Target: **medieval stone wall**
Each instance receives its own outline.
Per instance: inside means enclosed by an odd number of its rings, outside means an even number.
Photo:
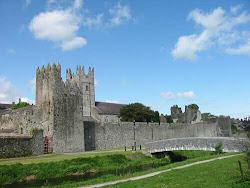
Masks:
[[[230,127],[222,127],[226,130],[220,130],[221,128],[218,122],[212,123],[199,123],[195,124],[177,123],[172,124],[164,123],[160,124],[156,123],[149,123],[149,124],[142,122],[136,123],[123,122],[119,123],[96,123],[91,125],[93,126],[88,126],[88,131],[92,140],[92,141],[88,140],[87,142],[94,142],[94,143],[95,149],[101,149],[114,148],[134,145],[134,141],[138,145],[144,145],[148,142],[166,139],[174,138],[197,137],[208,137],[227,136],[227,134],[223,135],[224,132],[230,132],[226,131]]]
[[[109,122],[116,123],[120,122],[120,117],[119,119],[118,115],[99,115],[99,120],[102,122]]]
[[[37,107],[32,105],[33,106],[29,106],[19,109],[8,111],[0,114],[0,131],[3,130],[10,129],[8,130],[13,130],[17,133],[27,135],[31,135],[33,129],[43,129],[44,133],[44,136],[52,137],[52,123],[53,122],[49,121],[49,117],[44,115],[43,110],[38,108]]]
[[[82,106],[83,101],[82,96],[76,93],[80,92],[69,84],[64,87],[59,87],[62,91],[58,92],[58,95],[53,99],[54,111],[54,123],[53,146],[53,152],[65,152],[84,151],[84,140],[83,117],[83,104]]]
[[[33,155],[39,155],[43,154],[44,148],[43,130],[34,130],[32,134],[32,136],[23,135],[13,136],[8,136],[0,135],[0,158],[8,158],[21,157]]]

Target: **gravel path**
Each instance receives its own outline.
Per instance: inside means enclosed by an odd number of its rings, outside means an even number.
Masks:
[[[164,170],[152,173],[140,176],[133,177],[131,178],[125,179],[109,182],[93,185],[81,187],[79,188],[94,188],[101,187],[109,185],[115,185],[113,184],[121,183],[125,182],[138,180],[147,178],[155,176],[163,173],[168,172],[172,170],[181,169],[189,167],[200,164],[211,162],[217,160],[229,158],[240,155],[243,155],[241,154],[235,154],[237,155],[233,155],[227,156],[219,157],[212,159],[201,161],[196,162],[189,164],[177,167],[175,167],[171,169]]]

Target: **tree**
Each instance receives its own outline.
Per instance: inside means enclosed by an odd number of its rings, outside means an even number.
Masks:
[[[120,111],[121,122],[122,121],[134,122],[132,121],[140,122],[159,122],[159,113],[158,111],[154,111],[140,103],[133,103],[128,105],[127,105],[123,107]]]
[[[198,111],[199,107],[197,104],[190,104],[188,107],[192,109],[197,109]]]
[[[25,107],[31,105],[29,103],[25,102],[21,102],[12,106],[11,107],[12,111],[13,110]]]
[[[167,120],[167,123],[173,123],[173,120],[171,115],[167,115],[165,116]]]

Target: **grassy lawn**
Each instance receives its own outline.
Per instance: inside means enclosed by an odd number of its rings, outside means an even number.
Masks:
[[[139,166],[152,164],[155,166],[165,165],[170,163],[169,158],[158,159],[146,156],[139,152],[133,153],[129,152],[122,154],[104,155],[100,155],[93,157],[80,157],[68,160],[59,161],[55,162],[23,164],[18,163],[11,165],[0,165],[0,185],[16,182],[32,178],[33,179],[48,179],[53,178],[64,177],[72,175],[80,175],[84,173],[93,172],[97,173],[100,172],[106,172],[125,169],[130,166],[130,168]]]
[[[238,164],[238,160],[241,160],[243,163],[243,168],[246,169],[247,167],[244,161],[244,156],[238,156],[228,159],[218,160],[208,163],[198,165],[190,167],[183,169],[175,170],[153,177],[141,180],[133,181],[125,183],[121,183],[116,185],[108,186],[106,187],[119,188],[127,188],[131,187],[136,188],[146,187],[153,188],[162,188],[166,187],[169,188],[178,188],[182,187],[187,188],[217,188],[240,187],[250,187],[250,182],[247,184],[236,183],[240,181],[240,173]]]
[[[64,188],[79,187],[81,186],[92,185],[107,182],[123,179],[126,179],[132,177],[143,175],[154,172],[169,169],[187,164],[193,163],[194,162],[206,160],[211,159],[222,156],[226,156],[231,155],[237,153],[225,153],[218,155],[214,155],[214,153],[213,152],[209,152],[197,151],[178,151],[178,154],[183,153],[187,154],[186,157],[190,159],[180,162],[173,163],[168,165],[165,165],[160,167],[145,171],[133,173],[129,173],[125,175],[116,175],[110,174],[90,180],[77,182],[69,181],[65,181],[63,182],[59,185],[55,186],[49,185],[43,187],[46,188],[53,188],[51,187],[60,188]],[[196,158],[189,158],[194,155],[197,156],[200,156]]]
[[[96,154],[98,153],[87,152],[79,154],[47,154],[36,156],[27,157],[15,158],[4,159],[0,159],[0,165],[10,165],[18,163],[24,164],[39,163],[43,163],[56,162],[65,160],[69,160],[82,157],[86,158],[91,157],[99,156],[103,156],[115,154],[119,154],[132,153],[131,151],[126,151],[128,152],[122,151],[113,150],[109,149],[111,150],[106,149],[108,150],[96,150],[93,152],[105,152]]]
[[[185,156],[186,161],[179,162],[170,164],[170,159],[166,158],[162,159],[152,158],[144,155],[140,152],[126,152],[106,153],[86,155],[81,155],[67,156],[66,160],[62,158],[58,161],[53,161],[57,158],[53,158],[52,162],[38,162],[42,159],[32,161],[32,163],[26,164],[25,159],[23,164],[20,163],[16,164],[0,165],[0,171],[2,175],[0,178],[0,185],[3,185],[7,183],[11,183],[31,178],[32,179],[38,179],[59,178],[63,179],[57,184],[45,184],[44,187],[75,187],[100,183],[119,179],[123,179],[131,177],[171,168],[198,161],[205,160],[221,156],[232,155],[232,153],[226,153],[219,155],[215,155],[214,152],[194,151],[175,151],[175,155]],[[93,179],[76,181],[69,180],[64,179],[64,177],[74,175],[83,174],[87,172],[104,172],[104,174]],[[150,169],[146,171],[134,172],[134,171],[124,174],[110,174],[109,171],[120,170],[142,166],[144,165],[153,165],[154,167],[161,166],[159,167]]]

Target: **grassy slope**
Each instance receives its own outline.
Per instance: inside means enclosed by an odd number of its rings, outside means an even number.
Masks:
[[[169,163],[168,159],[160,159],[152,158],[145,156],[139,152],[135,153],[129,152],[123,152],[123,155],[119,155],[115,154],[111,155],[110,153],[104,154],[97,154],[89,156],[79,157],[74,159],[61,161],[57,162],[43,163],[20,164],[10,165],[0,165],[0,171],[5,175],[0,178],[0,184],[9,183],[23,179],[25,179],[25,177],[35,175],[36,179],[41,179],[55,177],[61,177],[75,173],[79,173],[93,170],[98,171],[104,171],[108,170],[119,169],[128,166],[136,166],[144,164],[165,164]],[[81,182],[64,182],[57,187],[78,187],[76,186],[95,184],[103,182],[116,180],[144,174],[160,170],[171,168],[175,166],[179,166],[185,164],[191,163],[197,161],[218,157],[218,155],[214,155],[213,152],[195,151],[179,151],[175,153],[186,156],[189,160],[164,166],[148,171],[129,174],[122,176],[108,175],[87,181]],[[230,154],[226,153],[225,156]]]
[[[12,183],[18,181],[23,180],[27,177],[31,176],[35,176],[36,179],[44,179],[58,177],[62,177],[76,173],[82,173],[92,171],[101,172],[108,171],[125,168],[129,166],[137,166],[154,163],[156,165],[165,164],[169,164],[170,160],[167,158],[158,160],[160,159],[153,158],[146,156],[141,153],[132,153],[124,155],[119,154],[91,157],[86,157],[78,158],[56,162],[46,163],[36,163],[28,164],[24,165],[19,163],[12,165],[0,165],[0,171],[2,175],[0,177],[0,184]]]
[[[161,188],[165,187],[172,188],[177,188],[181,187],[188,188],[204,187],[215,188],[215,187],[222,188],[226,188],[231,187],[236,182],[240,180],[240,174],[238,164],[238,160],[243,161],[244,156],[238,156],[232,158],[220,160],[187,168],[173,171],[169,172],[153,177],[142,180],[135,181],[131,182],[123,183],[111,186],[106,186],[108,187],[127,188],[131,187],[136,188],[146,187],[155,188]],[[246,170],[246,163],[243,163],[243,166]],[[249,186],[250,184],[246,185]]]
[[[84,158],[100,156],[105,156],[115,154],[122,154],[133,153],[130,151],[125,152],[123,151],[119,151],[105,150],[99,151],[104,153],[97,153],[99,154],[88,152],[87,152],[80,154],[71,154],[73,155],[65,154],[47,154],[36,156],[27,157],[15,158],[4,159],[0,159],[0,165],[10,165],[18,163],[24,164],[39,163],[45,163],[56,162],[65,160],[69,160],[77,158]],[[109,152],[104,152],[102,151],[107,151]]]
[[[175,153],[177,153],[185,156],[189,159],[188,160],[167,165],[156,168],[146,171],[123,175],[124,176],[107,175],[97,178],[90,180],[79,182],[68,182],[66,181],[57,186],[52,186],[48,185],[44,187],[49,188],[65,188],[78,187],[88,185],[92,185],[100,183],[108,182],[117,180],[122,179],[138,176],[162,170],[169,169],[175,167],[184,165],[199,161],[215,158],[221,156],[233,155],[232,154],[232,153],[223,153],[225,154],[216,155],[215,156],[213,152],[195,151],[179,151]],[[237,153],[233,153],[234,154],[236,154]]]

